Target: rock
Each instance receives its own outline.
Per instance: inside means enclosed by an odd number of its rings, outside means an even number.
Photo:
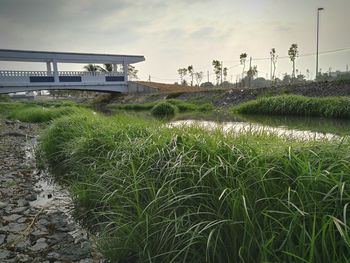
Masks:
[[[62,232],[60,233],[56,233],[50,236],[48,236],[49,242],[51,244],[55,244],[63,241],[67,243],[71,243],[74,242],[74,238],[70,235],[67,233]]]
[[[5,208],[8,204],[4,202],[1,202],[0,200],[0,209],[1,209]]]
[[[8,216],[4,216],[3,218],[4,220],[9,222],[16,221],[20,218],[22,217],[22,215],[16,214],[12,214]]]
[[[18,223],[24,223],[28,220],[26,219],[28,218],[22,217],[18,219],[17,222]]]
[[[0,245],[2,245],[6,237],[6,235],[2,234],[0,234]]]
[[[22,207],[29,206],[29,203],[26,199],[22,198],[18,200],[17,199],[17,203],[19,207]]]
[[[26,224],[13,223],[9,223],[9,224],[3,227],[3,229],[7,229],[6,231],[14,233],[18,233],[26,229],[27,228]]]
[[[13,208],[12,213],[17,213],[15,214],[19,213],[23,213],[26,209],[27,211],[27,207],[18,207],[14,209]]]
[[[3,260],[9,258],[11,255],[10,251],[6,250],[4,250],[0,249],[0,260]]]
[[[60,259],[60,254],[55,252],[52,252],[48,253],[46,258],[50,260],[55,260]]]
[[[37,195],[33,194],[29,194],[31,195],[28,195],[24,198],[28,201],[33,201],[37,200]]]
[[[22,241],[16,244],[15,247],[15,251],[18,252],[24,252],[30,245],[30,244],[29,240],[24,240],[26,241]]]
[[[16,262],[25,263],[27,263],[32,262],[33,258],[28,255],[24,254],[17,254],[16,257]]]
[[[37,237],[44,236],[48,234],[48,232],[40,230],[41,229],[37,229],[32,232],[31,233],[32,236]]]
[[[20,235],[10,233],[7,237],[6,240],[7,243],[11,243],[15,241],[18,241],[23,237]]]
[[[29,247],[29,251],[30,250],[34,252],[42,250],[45,250],[48,246],[47,242],[46,244],[46,240],[45,238],[41,238],[37,240],[35,245],[31,247]]]

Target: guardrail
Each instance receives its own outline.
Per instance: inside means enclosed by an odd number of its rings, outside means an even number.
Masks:
[[[52,70],[51,72],[45,71],[19,71],[5,70],[1,70],[0,73],[0,77],[14,77],[35,76],[54,76],[54,72]],[[59,71],[58,74],[60,76],[122,76],[125,74],[118,72],[99,72],[79,71]]]

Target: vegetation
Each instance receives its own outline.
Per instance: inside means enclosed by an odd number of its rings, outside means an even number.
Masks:
[[[100,249],[109,260],[121,262],[339,262],[346,262],[350,255],[350,239],[348,233],[348,204],[350,200],[350,179],[345,175],[350,173],[349,141],[301,142],[262,133],[256,134],[225,134],[220,131],[209,132],[195,127],[185,128],[167,128],[155,122],[147,122],[128,115],[120,115],[109,118],[84,113],[57,119],[41,136],[38,154],[39,159],[49,164],[51,168],[60,168],[53,171],[56,177],[69,185],[82,220],[88,224],[92,224],[100,231],[98,243]]]
[[[178,108],[172,104],[168,102],[164,101],[166,102],[160,102],[154,106],[151,110],[152,117],[153,116],[157,118],[162,118],[166,119],[174,117],[178,111]]]
[[[209,103],[199,104],[183,101],[185,100],[171,99],[167,99],[166,102],[171,104],[177,107],[178,108],[180,112],[195,111],[208,111],[213,109],[213,105]],[[111,109],[132,110],[141,111],[151,110],[155,105],[159,103],[159,101],[155,102],[154,102],[139,104],[112,104],[108,106]]]
[[[25,122],[32,122],[36,123],[41,122],[47,122],[64,115],[69,115],[74,113],[87,111],[81,107],[74,106],[72,102],[30,102],[23,103],[17,102],[19,103],[0,103],[0,114],[1,116],[9,119],[13,119]]]
[[[347,97],[328,97],[320,98],[308,97],[293,95],[282,95],[284,96],[266,97],[244,103],[233,109],[236,112],[246,114],[264,114],[287,115],[314,116],[340,118],[350,118],[350,99]]]

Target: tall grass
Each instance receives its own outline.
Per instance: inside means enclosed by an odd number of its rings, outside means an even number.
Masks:
[[[349,218],[350,184],[350,163],[349,144],[347,140],[340,141],[302,142],[265,134],[224,134],[219,130],[208,132],[197,127],[183,128],[167,128],[156,122],[144,121],[128,115],[120,115],[109,118],[85,113],[56,119],[40,137],[38,157],[52,168],[57,179],[65,182],[72,191],[78,212],[82,220],[91,225],[100,232],[98,246],[107,258],[115,262],[347,262],[350,255]]]
[[[58,106],[44,107],[34,104],[23,104],[17,103],[19,104],[9,105],[5,107],[6,111],[4,110],[6,118],[20,121],[25,122],[40,123],[47,122],[65,115],[69,115],[80,112],[88,111],[87,109],[81,108],[74,106]]]
[[[168,100],[137,104],[112,104],[108,105],[108,108],[113,109],[129,110],[140,111],[150,110],[156,105],[161,102],[166,102],[171,104],[175,106],[179,109],[180,112],[197,111],[209,111],[213,109],[213,105],[209,103],[198,104],[176,99],[166,99]]]
[[[315,98],[293,95],[283,95],[285,96],[270,97],[266,97],[244,103],[233,109],[235,111],[239,113],[250,114],[265,114],[288,115],[313,116],[343,118],[350,118],[350,98],[346,97],[333,97]]]

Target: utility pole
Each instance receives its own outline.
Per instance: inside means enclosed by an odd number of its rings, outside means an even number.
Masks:
[[[318,66],[319,60],[318,62],[319,50],[319,21],[320,11],[322,11],[325,9],[323,8],[318,8],[317,11],[317,36],[316,45],[317,43],[316,52],[316,81],[319,73],[319,68],[318,70],[319,64]]]
[[[223,61],[221,61],[221,84],[222,86],[223,72]]]
[[[252,57],[250,57],[249,72],[249,78],[248,79],[249,83],[248,87],[250,88],[251,84],[251,74],[252,72],[251,71]]]

